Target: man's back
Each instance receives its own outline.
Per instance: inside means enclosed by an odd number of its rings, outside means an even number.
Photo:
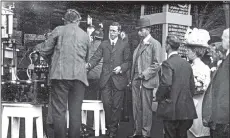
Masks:
[[[71,80],[79,80],[88,85],[86,73],[85,64],[86,63],[88,58],[89,38],[87,34],[80,28],[75,24],[71,23],[64,26],[59,26],[54,29],[46,42],[39,45],[37,47],[42,55],[47,55],[52,54],[52,60],[50,74],[50,79],[55,79],[62,80],[60,79]]]
[[[190,65],[186,60],[182,59],[179,55],[175,54],[175,55],[170,56],[170,58],[162,63],[162,67],[163,71],[170,73],[168,74],[163,74],[163,76],[161,76],[161,82],[163,81],[164,82],[170,86],[170,88],[169,92],[165,95],[168,99],[172,101],[171,105],[167,106],[171,106],[172,110],[170,114],[172,115],[167,118],[167,119],[172,120],[176,120],[193,119],[197,118],[195,107],[192,97],[195,89],[194,80],[191,66]],[[169,70],[167,71],[164,70]]]

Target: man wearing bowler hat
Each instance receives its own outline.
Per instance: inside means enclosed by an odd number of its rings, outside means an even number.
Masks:
[[[150,138],[150,133],[152,125],[152,108],[153,94],[153,90],[157,88],[158,87],[159,79],[158,75],[159,65],[159,61],[161,45],[158,41],[151,36],[150,31],[151,31],[150,26],[150,20],[146,18],[142,18],[137,21],[137,24],[138,34],[141,38],[141,40],[139,44],[135,50],[133,56],[133,63],[131,71],[132,96],[133,107],[134,125],[134,133],[132,136],[128,136],[128,138]]]

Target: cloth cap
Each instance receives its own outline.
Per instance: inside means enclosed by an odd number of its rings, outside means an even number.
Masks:
[[[74,9],[68,9],[66,13],[65,14],[63,19],[70,22],[75,22],[81,20],[81,16],[79,12]]]

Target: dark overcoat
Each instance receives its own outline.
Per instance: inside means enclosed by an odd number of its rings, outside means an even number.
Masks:
[[[216,124],[228,124],[229,122],[229,54],[226,59],[221,63],[217,70],[214,74],[204,96],[203,103],[202,108],[203,106],[202,113],[203,123],[205,127],[210,127],[215,130]]]
[[[181,58],[178,54],[175,54],[171,56],[167,60],[162,63],[162,67],[160,75],[160,85],[157,92],[156,93],[156,97],[158,102],[157,115],[165,120],[181,120],[196,119],[197,115],[195,107],[193,100],[193,96],[195,91],[195,87],[193,73],[191,66],[187,61]]]

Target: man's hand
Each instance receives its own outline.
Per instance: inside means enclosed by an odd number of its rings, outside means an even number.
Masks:
[[[120,66],[116,66],[118,67],[114,68],[113,72],[116,74],[122,73],[121,68]]]
[[[138,80],[139,79],[143,80],[145,77],[143,74],[139,74],[138,76]]]
[[[90,63],[87,63],[86,62],[85,67],[87,70],[88,71],[90,67]]]

